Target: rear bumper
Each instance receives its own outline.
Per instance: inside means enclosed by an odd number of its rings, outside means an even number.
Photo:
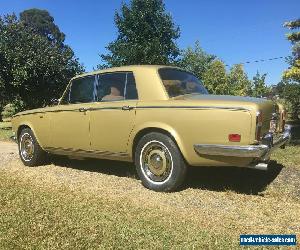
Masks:
[[[269,159],[271,153],[276,149],[288,143],[291,137],[291,128],[288,126],[286,126],[285,131],[275,137],[272,133],[268,133],[262,140],[261,144],[257,145],[245,145],[239,146],[231,145],[209,144],[195,144],[194,149],[198,154],[203,155],[226,156],[234,157],[238,157],[257,158],[258,160],[265,161]]]

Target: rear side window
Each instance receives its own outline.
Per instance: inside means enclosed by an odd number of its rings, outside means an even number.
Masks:
[[[137,99],[137,92],[134,77],[132,72],[117,72],[113,73],[109,73],[99,74],[96,78],[97,84],[96,82],[97,90],[97,101],[115,101],[133,99]]]
[[[197,77],[190,73],[179,69],[173,68],[162,68],[158,70],[160,77],[167,92],[169,96],[170,97],[174,97],[187,94],[208,94],[207,90],[205,88],[202,84],[202,83]]]
[[[94,92],[95,86],[95,76],[86,76],[88,77],[77,78],[79,79],[74,79],[71,84],[70,92],[69,97],[69,103],[75,104],[78,103],[87,103],[95,101],[95,90]]]

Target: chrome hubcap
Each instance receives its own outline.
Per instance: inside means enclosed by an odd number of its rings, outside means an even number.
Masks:
[[[33,158],[34,152],[34,145],[32,137],[27,133],[25,134],[23,134],[20,140],[20,152],[23,159],[23,160],[28,161],[29,161]]]
[[[165,145],[157,141],[152,141],[147,144],[146,144],[142,150],[141,155],[141,163],[142,169],[146,176],[151,180],[157,182],[161,182],[167,179],[169,176],[171,172],[172,168],[172,159],[171,155],[169,151]]]

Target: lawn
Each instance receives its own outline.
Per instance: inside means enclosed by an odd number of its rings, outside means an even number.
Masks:
[[[0,159],[0,249],[134,249],[138,248],[151,249],[239,249],[239,235],[243,233],[287,233],[300,235],[300,187],[299,183],[300,173],[300,147],[294,146],[277,151],[274,155],[269,172],[235,168],[208,168],[190,169],[186,183],[181,191],[173,193],[156,193],[143,188],[136,178],[132,164],[107,161],[81,161],[62,158],[53,159],[52,164],[35,168],[24,167],[17,159],[17,155],[9,155],[9,160]]]
[[[162,209],[150,207],[133,205],[130,200],[119,198],[119,199],[79,192],[75,192],[66,187],[50,186],[46,185],[43,187],[34,185],[15,177],[1,174],[0,179],[1,215],[0,244],[1,249],[74,249],[135,249],[139,248],[150,249],[169,249],[173,247],[202,248],[214,247],[221,249],[231,249],[236,247],[236,241],[229,235],[202,229],[200,225],[181,215],[174,212],[170,213]]]
[[[13,134],[11,128],[11,122],[0,122],[0,141],[3,140],[9,140],[10,138]]]

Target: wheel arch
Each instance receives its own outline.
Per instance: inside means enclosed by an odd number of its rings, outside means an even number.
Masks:
[[[40,141],[36,133],[35,132],[34,128],[33,128],[32,124],[28,123],[22,123],[17,127],[16,136],[18,142],[20,134],[23,129],[28,128],[32,131],[36,139],[39,144],[39,146],[40,144],[41,146]]]
[[[152,132],[157,132],[163,134],[164,134],[170,137],[178,147],[185,161],[186,161],[186,158],[185,149],[182,142],[180,137],[174,129],[165,125],[166,126],[146,126],[136,131],[132,137],[130,145],[131,147],[131,155],[132,159],[134,159],[135,151],[138,143],[141,138],[145,135]]]

